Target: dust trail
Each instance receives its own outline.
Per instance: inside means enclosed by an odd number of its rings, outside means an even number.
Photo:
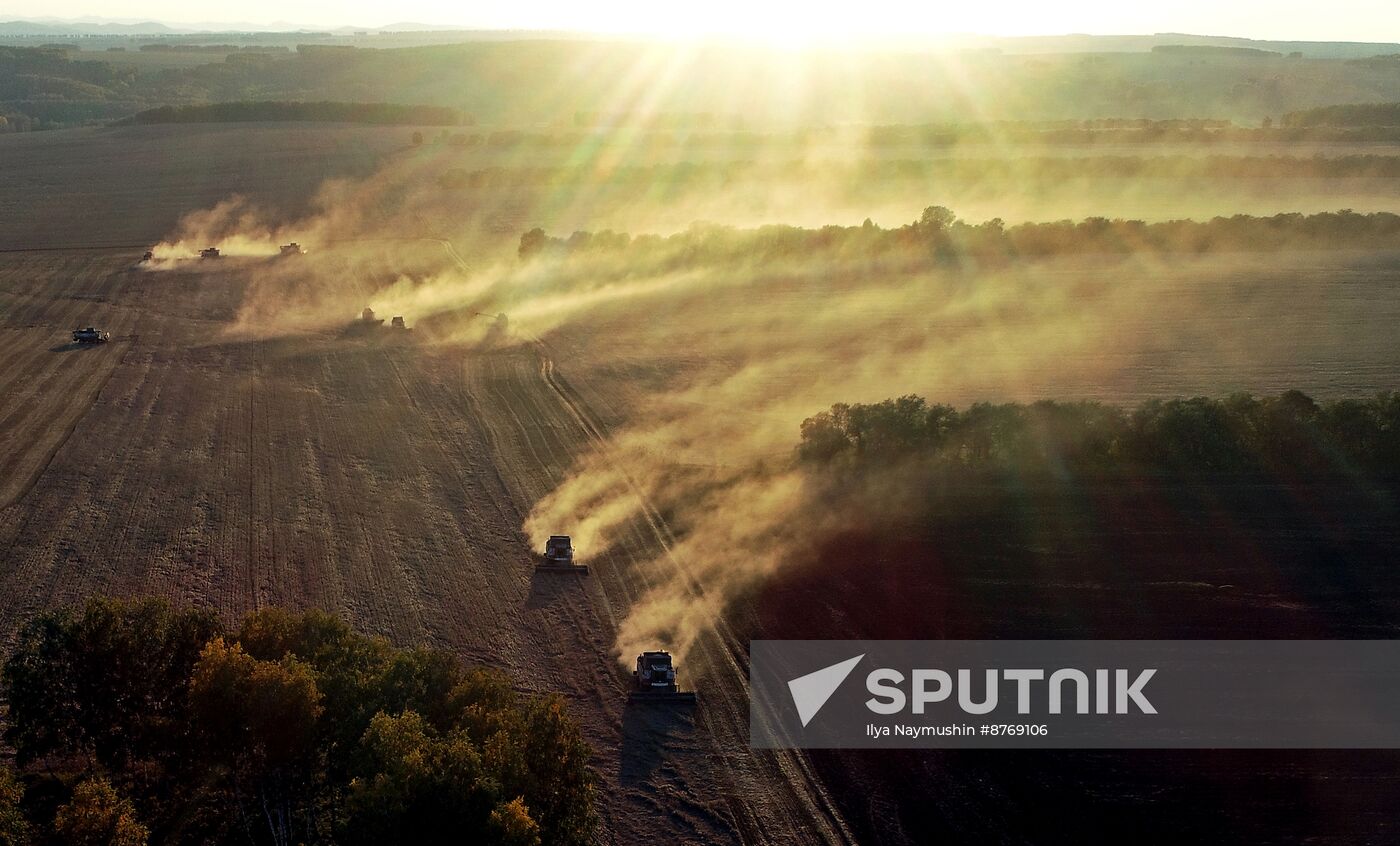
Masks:
[[[629,398],[607,446],[581,457],[564,482],[535,505],[523,528],[537,546],[551,533],[570,533],[585,556],[616,546],[649,506],[666,517],[678,540],[671,557],[640,563],[640,579],[651,586],[622,624],[616,649],[622,661],[644,648],[668,647],[682,657],[719,613],[778,568],[800,561],[825,532],[840,529],[840,515],[824,513],[789,460],[801,420],[835,402],[866,402],[914,392],[941,399],[1036,399],[1063,384],[1065,356],[1081,362],[1069,385],[1081,386],[1120,371],[1142,337],[1152,334],[1149,302],[1161,269],[1149,255],[1119,261],[1107,272],[1085,273],[1085,263],[1040,261],[995,271],[833,256],[714,260],[682,243],[672,250],[587,249],[521,261],[513,239],[491,238],[491,222],[504,207],[486,199],[468,210],[451,208],[458,196],[422,189],[436,165],[426,159],[401,162],[364,181],[329,183],[304,219],[277,223],[237,197],[193,216],[156,252],[169,258],[217,244],[237,260],[260,262],[231,331],[260,334],[332,330],[370,305],[382,316],[404,314],[427,342],[483,343],[494,325],[477,315],[505,313],[516,336],[566,340],[576,354],[563,367]],[[473,260],[466,271],[424,239],[446,235]],[[270,259],[279,243],[296,240],[308,249],[305,258]],[[695,231],[721,242],[734,232],[716,227]],[[646,391],[635,390],[619,372],[645,376]],[[586,214],[595,198],[571,204],[569,214]],[[537,201],[557,210],[557,197]]]
[[[1106,354],[1121,345],[1148,287],[1070,284],[1051,268],[975,274],[941,270],[861,276],[857,267],[811,266],[797,259],[785,267],[712,270],[635,282],[628,298],[577,314],[608,321],[597,333],[624,332],[627,361],[660,361],[683,351],[703,360],[670,390],[649,397],[606,448],[583,458],[567,480],[535,506],[524,527],[536,545],[551,533],[570,532],[581,550],[597,553],[610,547],[641,517],[644,502],[667,517],[679,540],[671,555],[683,565],[678,571],[666,555],[640,565],[651,588],[633,608],[619,631],[617,654],[623,662],[644,649],[666,647],[682,656],[730,603],[780,568],[803,560],[823,537],[840,528],[841,515],[825,513],[790,459],[802,419],[834,402],[872,401],[915,391],[941,397],[986,393],[1009,398],[1031,398],[1037,389],[1039,368],[1065,354],[1091,358],[1102,350],[1105,369],[1119,366]],[[767,307],[744,307],[747,297],[761,297]],[[659,322],[662,313],[684,317]],[[1143,260],[1122,269],[1146,267]],[[566,324],[561,332],[583,331]]]

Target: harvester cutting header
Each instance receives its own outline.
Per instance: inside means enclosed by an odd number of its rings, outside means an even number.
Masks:
[[[588,574],[588,565],[575,562],[573,549],[570,536],[554,535],[547,540],[543,556],[536,568],[537,572]]]
[[[634,686],[629,698],[633,701],[647,701],[693,703],[697,698],[693,691],[681,691],[678,686],[676,672],[672,657],[668,651],[647,651],[638,656],[633,674]]]

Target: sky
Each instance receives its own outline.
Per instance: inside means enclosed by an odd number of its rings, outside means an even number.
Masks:
[[[887,0],[780,2],[769,0],[707,0],[699,3],[635,0],[514,0],[509,3],[473,3],[460,0],[343,0],[333,4],[311,0],[240,0],[237,4],[169,0],[0,0],[0,19],[94,16],[175,23],[225,21],[260,23],[287,22],[318,27],[356,26],[377,27],[405,21],[488,29],[555,29],[675,36],[724,36],[794,42],[889,36],[936,36],[960,33],[1003,35],[1194,33],[1281,40],[1400,41],[1400,3],[1389,0],[1167,0],[1054,0],[943,3],[936,0]]]

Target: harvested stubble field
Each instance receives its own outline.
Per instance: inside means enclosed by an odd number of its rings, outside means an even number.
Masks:
[[[534,575],[532,546],[519,530],[532,504],[562,479],[574,456],[602,433],[589,410],[556,375],[546,345],[483,353],[330,335],[260,341],[227,338],[250,269],[232,261],[213,271],[150,273],[136,270],[129,251],[11,253],[0,259],[0,355],[8,364],[3,377],[4,508],[0,512],[0,621],[7,638],[28,614],[95,594],[152,594],[212,606],[233,617],[263,605],[335,608],[360,628],[402,643],[429,643],[508,670],[527,689],[563,692],[597,752],[604,842],[629,843],[663,834],[671,842],[808,842],[812,836],[841,840],[799,758],[758,757],[747,753],[744,680],[732,640],[712,639],[686,669],[707,691],[703,711],[630,707],[612,648],[616,619],[646,584],[629,564],[652,558],[666,542],[664,526],[639,526],[622,546],[591,560],[592,577]],[[66,343],[68,329],[81,323],[112,327],[112,343],[87,349]]]
[[[324,177],[367,172],[403,150],[405,130],[188,129],[192,146],[172,159],[173,134],[157,129],[47,134],[52,148],[13,146],[0,185],[80,185],[21,212],[13,193],[1,202],[0,285],[0,639],[32,612],[97,594],[153,594],[212,606],[232,618],[260,605],[321,606],[400,644],[428,643],[507,670],[527,689],[562,691],[596,751],[602,842],[793,843],[852,841],[850,818],[883,813],[879,770],[798,755],[751,754],[747,748],[746,637],[779,631],[817,604],[741,597],[728,624],[721,620],[690,649],[681,672],[702,697],[693,711],[628,707],[615,649],[624,619],[652,586],[692,583],[664,515],[645,507],[604,552],[585,550],[592,576],[538,576],[523,525],[539,503],[566,482],[576,462],[633,422],[639,405],[703,370],[743,369],[745,349],[724,347],[761,311],[766,342],[777,354],[813,348],[802,321],[832,292],[779,270],[757,283],[683,291],[654,309],[645,300],[598,308],[534,341],[505,349],[323,332],[251,338],[234,330],[263,260],[236,258],[150,273],[135,266],[141,249],[75,249],[83,246],[157,242],[183,214],[223,199],[233,172],[262,204],[292,215]],[[1395,386],[1400,367],[1392,342],[1400,305],[1396,256],[1329,253],[1171,261],[1148,266],[1070,260],[1009,274],[1006,299],[964,299],[931,286],[912,307],[873,300],[848,317],[858,325],[895,323],[923,346],[859,395],[824,384],[841,349],[822,349],[753,380],[755,393],[794,401],[751,411],[754,427],[779,426],[784,450],[797,439],[796,422],[832,402],[870,400],[913,389],[959,405],[976,399],[1092,398],[1115,402],[1204,393],[1301,389],[1318,396],[1358,395]],[[945,829],[1014,839],[1016,827],[998,828],[994,798],[1017,789],[1019,775],[950,760],[915,800],[952,820]],[[92,349],[68,344],[68,332],[89,323],[112,332],[112,342]],[[696,406],[696,411],[747,420],[746,409]],[[1023,778],[1036,790],[1052,780],[1041,767]],[[1232,772],[1248,783],[1259,771],[1248,761]],[[1115,597],[1131,606],[1137,595],[1131,585]],[[823,781],[842,787],[840,809]]]
[[[128,250],[12,252],[0,257],[0,355],[9,365],[3,373],[3,507],[0,511],[0,623],[7,638],[29,613],[94,594],[153,594],[214,607],[232,617],[266,604],[327,607],[398,643],[429,643],[507,669],[528,689],[563,691],[597,751],[604,841],[632,843],[662,831],[675,842],[804,842],[849,839],[806,755],[752,755],[747,749],[745,650],[727,625],[704,637],[688,657],[687,679],[704,694],[693,712],[629,707],[614,653],[618,624],[659,573],[672,532],[655,512],[638,521],[603,555],[590,557],[590,578],[533,575],[534,550],[520,528],[533,506],[563,482],[574,460],[626,421],[641,384],[660,384],[685,361],[648,361],[629,355],[628,321],[609,319],[505,350],[416,342],[388,334],[348,338],[333,332],[259,339],[231,333],[247,286],[264,260],[191,261],[178,270],[144,272]],[[1114,334],[1136,340],[1120,346],[1115,365],[1090,343],[1046,373],[1023,371],[1021,384],[969,362],[961,381],[944,379],[953,399],[1012,392],[1129,397],[1169,395],[1211,385],[1363,392],[1394,377],[1387,339],[1396,311],[1391,261],[1353,256],[1294,258],[1300,269],[1283,275],[1264,268],[1165,276],[1150,287],[1162,295]],[[90,323],[111,330],[113,342],[89,349],[66,342],[71,327]],[[1117,271],[1080,266],[1088,297],[1116,285]],[[1342,322],[1350,329],[1346,349],[1322,350],[1324,330]],[[773,290],[767,300],[775,310],[801,308],[803,292]],[[1220,307],[1173,310],[1209,284]],[[1254,349],[1226,372],[1210,368],[1222,349]],[[683,339],[682,310],[646,329]],[[1285,320],[1309,288],[1316,321]],[[737,291],[711,297],[714,308],[742,308]],[[745,635],[766,625],[743,610]],[[929,322],[927,332],[953,332],[960,325]]]

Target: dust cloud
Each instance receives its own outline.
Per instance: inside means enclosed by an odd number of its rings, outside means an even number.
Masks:
[[[562,366],[595,374],[630,370],[658,374],[644,393],[600,379],[598,390],[631,397],[606,441],[578,459],[563,483],[534,506],[523,528],[538,549],[549,534],[570,533],[583,557],[613,549],[660,550],[634,572],[645,591],[621,624],[615,652],[622,663],[644,649],[669,648],[681,660],[732,603],[779,568],[799,563],[823,535],[840,529],[841,514],[827,513],[792,458],[801,420],[837,402],[869,402],[914,392],[946,401],[1099,398],[1089,388],[1109,382],[1153,329],[1164,270],[1153,256],[1114,259],[1107,269],[1077,260],[1026,262],[999,269],[905,265],[892,261],[790,258],[737,264],[677,253],[634,262],[627,251],[585,251],[520,260],[514,250],[522,226],[500,235],[500,220],[625,219],[599,195],[462,197],[425,188],[442,162],[431,157],[398,162],[367,181],[328,183],[305,219],[272,225],[253,205],[237,197],[186,218],[178,232],[156,249],[158,264],[173,264],[213,244],[235,260],[259,262],[231,332],[250,334],[317,332],[343,325],[368,305],[382,316],[404,314],[426,342],[481,344],[491,329],[478,315],[508,314],[513,344],[567,342],[574,355]],[[294,240],[308,249],[306,257],[275,258],[278,245]],[[1178,291],[1169,306],[1180,315],[1193,307]],[[628,212],[638,221],[656,204]]]
[[[669,544],[665,552],[641,567],[648,589],[621,626],[616,650],[624,663],[640,651],[665,647],[682,657],[735,599],[758,585],[778,568],[799,563],[825,537],[841,529],[842,515],[823,510],[821,493],[791,461],[801,420],[837,402],[875,401],[916,391],[942,399],[990,396],[1006,399],[1034,399],[1044,387],[1038,369],[1064,356],[1115,367],[1109,352],[1122,344],[1148,286],[1070,284],[1053,268],[996,273],[870,271],[798,265],[654,280],[632,299],[612,305],[608,326],[644,327],[666,312],[685,315],[651,332],[629,331],[627,357],[659,361],[681,347],[706,362],[673,389],[650,397],[610,442],[582,460],[567,480],[535,507],[525,529],[538,545],[551,533],[571,531],[580,550],[599,551],[626,544],[640,526]],[[1091,367],[1078,376],[1094,381]],[[1118,269],[1132,276],[1132,263]]]

